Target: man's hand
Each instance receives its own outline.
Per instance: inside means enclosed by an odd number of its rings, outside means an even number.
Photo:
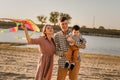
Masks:
[[[86,41],[83,41],[82,44],[84,46],[86,46]]]
[[[86,46],[86,41],[83,41],[81,45],[81,46],[83,50]]]
[[[63,55],[64,56],[66,57],[67,56],[67,52],[64,52]]]

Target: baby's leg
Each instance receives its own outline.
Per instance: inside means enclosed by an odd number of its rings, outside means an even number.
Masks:
[[[72,47],[70,45],[68,48],[68,52],[66,56],[66,62],[64,67],[67,68],[69,67],[69,63],[71,59],[72,53]]]

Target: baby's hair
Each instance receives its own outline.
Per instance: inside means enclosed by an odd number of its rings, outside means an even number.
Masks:
[[[80,26],[76,25],[75,24],[72,28],[72,30],[80,30]]]

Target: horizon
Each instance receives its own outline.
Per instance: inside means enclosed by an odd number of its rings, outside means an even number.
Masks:
[[[37,16],[39,16],[43,15],[48,17],[49,19],[49,14],[54,11],[66,13],[70,15],[72,17],[70,26],[77,24],[81,26],[85,25],[88,28],[94,28],[92,27],[99,28],[97,27],[102,26],[106,29],[116,29],[120,30],[120,16],[119,18],[120,10],[119,11],[120,4],[119,6],[120,1],[116,0],[111,0],[107,1],[103,0],[91,0],[93,1],[87,0],[83,0],[75,1],[71,0],[67,1],[68,0],[64,1],[50,0],[52,1],[47,0],[41,1],[43,0],[34,0],[28,1],[20,0],[0,0],[1,2],[0,6],[1,14],[0,12],[1,18],[10,18],[29,19],[33,20],[34,22],[38,24],[40,23],[37,18]]]

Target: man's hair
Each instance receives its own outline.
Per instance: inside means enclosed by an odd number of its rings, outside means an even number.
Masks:
[[[75,24],[72,28],[72,30],[80,30],[80,26],[76,25]]]
[[[64,22],[65,20],[69,20],[67,18],[63,16],[64,17],[60,17],[59,20],[60,22]]]

